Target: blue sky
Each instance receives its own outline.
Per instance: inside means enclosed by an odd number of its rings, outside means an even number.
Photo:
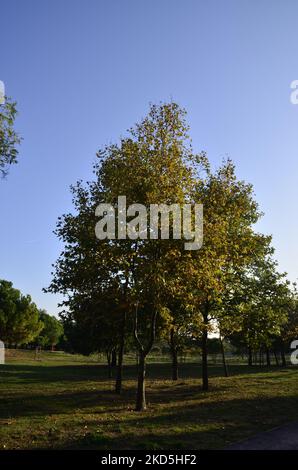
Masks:
[[[0,0],[0,79],[6,84],[6,93],[18,102],[19,113],[17,127],[23,138],[18,165],[11,168],[8,179],[0,182],[0,277],[10,280],[25,293],[30,293],[37,305],[57,314],[57,296],[42,293],[42,287],[49,285],[51,268],[61,249],[61,245],[53,234],[57,217],[71,208],[69,185],[80,179],[89,179],[96,151],[103,145],[115,140],[146,113],[149,103],[172,99],[186,107],[195,150],[206,150],[214,165],[219,165],[222,158],[229,156],[236,162],[238,176],[254,184],[256,196],[265,215],[259,226],[260,231],[272,234],[280,269],[288,272],[291,280],[298,278],[297,253],[298,225],[296,211],[298,196],[298,107],[290,103],[290,83],[298,77],[298,2],[294,0],[208,0],[21,0]]]

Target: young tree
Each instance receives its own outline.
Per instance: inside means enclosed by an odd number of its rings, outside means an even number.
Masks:
[[[138,203],[146,207],[150,215],[150,204],[183,204],[189,201],[191,193],[194,187],[194,177],[197,161],[188,142],[187,129],[185,121],[185,112],[175,103],[156,105],[151,106],[148,115],[138,124],[130,130],[130,136],[126,139],[122,139],[121,146],[113,149],[100,167],[99,172],[109,188],[110,199],[115,201],[117,196],[125,193],[128,205]],[[139,355],[139,368],[136,407],[138,411],[146,409],[145,387],[146,359],[152,348],[156,334],[157,319],[166,312],[167,279],[174,274],[168,271],[179,260],[183,244],[180,240],[140,239],[140,226],[135,233],[135,242],[131,245],[133,250],[128,275],[135,306],[135,320],[134,335]],[[169,234],[173,229],[173,220],[169,218]],[[146,234],[150,233],[149,220],[148,216],[146,230]]]

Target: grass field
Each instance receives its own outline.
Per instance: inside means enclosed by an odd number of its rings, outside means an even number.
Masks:
[[[148,367],[147,395],[149,407],[147,412],[136,413],[134,409],[136,369],[133,364],[126,366],[123,395],[118,396],[113,393],[113,381],[108,379],[106,365],[95,363],[96,359],[56,352],[42,353],[38,361],[34,359],[34,352],[8,352],[7,364],[0,366],[0,449],[42,449],[46,448],[65,449],[206,449],[223,448],[230,443],[243,439],[258,432],[298,419],[298,368],[249,368],[245,365],[230,365],[230,378],[222,377],[222,367],[210,365],[210,392],[200,391],[200,367],[193,363],[182,364],[180,371],[180,379],[176,384],[171,381],[171,368],[169,363],[150,363]]]

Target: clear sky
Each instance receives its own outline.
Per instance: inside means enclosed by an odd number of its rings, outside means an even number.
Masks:
[[[37,305],[57,314],[57,296],[42,293],[42,287],[49,285],[51,265],[58,256],[61,246],[52,232],[58,216],[71,208],[69,185],[80,179],[89,179],[96,151],[103,145],[115,140],[146,113],[149,102],[173,99],[187,109],[195,151],[206,150],[214,165],[219,165],[222,158],[229,156],[236,162],[238,176],[254,184],[256,196],[265,215],[258,229],[273,234],[273,242],[281,269],[287,271],[291,280],[298,278],[297,253],[298,225],[297,218],[298,180],[298,107],[290,103],[290,83],[298,77],[298,2],[293,0],[50,0],[0,0],[0,79],[6,84],[6,93],[18,102],[19,115],[16,126],[23,138],[18,165],[12,167],[6,181],[0,181],[0,277],[11,281],[25,293],[30,293]]]

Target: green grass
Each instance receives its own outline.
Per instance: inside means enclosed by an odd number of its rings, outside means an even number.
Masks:
[[[30,449],[34,448],[77,449],[189,449],[222,448],[232,442],[243,439],[258,432],[298,419],[298,368],[290,367],[286,369],[258,367],[250,368],[244,365],[230,365],[231,376],[227,378],[222,377],[222,368],[218,365],[210,365],[210,389],[208,393],[200,391],[200,367],[196,364],[188,363],[181,365],[180,378],[176,384],[171,381],[171,368],[169,363],[149,363],[148,368],[147,395],[149,408],[146,412],[136,413],[134,409],[136,369],[133,364],[126,366],[123,395],[118,396],[113,393],[113,380],[107,379],[106,365],[96,363],[97,357],[87,358],[59,353],[42,353],[39,360],[34,360],[34,352],[9,352],[7,364],[0,366],[0,449]]]

